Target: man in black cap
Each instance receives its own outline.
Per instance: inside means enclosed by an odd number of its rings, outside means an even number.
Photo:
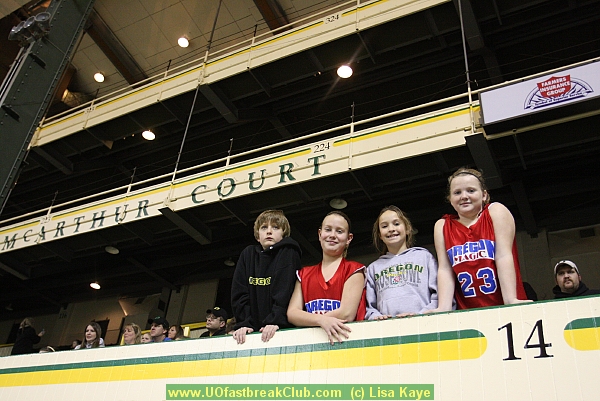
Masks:
[[[207,332],[202,333],[200,337],[209,337],[221,335],[226,335],[226,326],[228,315],[226,311],[218,307],[213,307],[215,308],[207,310],[206,325]]]
[[[149,322],[151,325],[150,334],[152,338],[152,342],[160,342],[173,341],[167,336],[170,326],[167,320],[159,316],[158,316],[153,319],[150,319]]]
[[[557,285],[552,289],[556,299],[559,299],[600,294],[600,290],[589,289],[581,280],[581,276],[578,268],[576,264],[569,260],[562,260],[557,263],[554,268],[555,281]]]

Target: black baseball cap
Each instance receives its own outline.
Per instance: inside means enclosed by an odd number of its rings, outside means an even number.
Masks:
[[[228,315],[227,312],[219,307],[215,306],[213,309],[209,309],[205,312],[208,314],[211,314],[215,316],[215,317],[219,317],[223,319],[226,323],[228,319]]]
[[[167,320],[159,316],[156,317],[148,320],[148,323],[152,324],[153,323],[157,325],[163,326],[164,329],[168,331],[170,327],[170,326]]]

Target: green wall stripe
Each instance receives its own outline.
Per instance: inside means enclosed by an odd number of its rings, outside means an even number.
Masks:
[[[96,361],[24,367],[0,369],[0,374],[24,373],[61,370],[122,366],[166,363],[239,358],[255,356],[263,356],[283,354],[291,354],[313,352],[322,352],[347,349],[363,348],[443,341],[477,338],[484,338],[483,334],[476,330],[465,330],[380,338],[353,340],[332,346],[328,343],[308,344],[281,347],[261,348],[246,350],[177,355],[171,355],[151,357],[144,357],[103,361]],[[135,346],[142,347],[145,345],[140,344]]]
[[[591,318],[587,318],[577,319],[570,322],[566,325],[564,330],[584,329],[591,328],[596,328],[600,327],[600,317],[593,317]]]

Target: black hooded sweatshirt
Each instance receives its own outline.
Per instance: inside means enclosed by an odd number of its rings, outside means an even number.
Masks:
[[[600,290],[589,289],[581,280],[578,289],[573,293],[566,293],[562,292],[559,286],[557,285],[553,288],[553,292],[555,296],[555,299],[561,299],[575,297],[593,295],[600,294]]]
[[[237,263],[232,282],[232,306],[236,320],[234,330],[243,327],[249,327],[256,331],[267,325],[277,325],[281,328],[292,327],[287,318],[287,309],[296,281],[296,271],[301,268],[301,250],[299,244],[290,237],[285,237],[279,242],[264,250],[260,244],[248,246],[241,254]]]

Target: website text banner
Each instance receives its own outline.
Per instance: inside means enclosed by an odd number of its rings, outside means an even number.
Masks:
[[[594,98],[600,96],[600,60],[591,63],[532,79],[480,93],[480,99],[484,124],[489,124],[551,109]]]
[[[420,116],[395,122],[361,131],[314,143],[251,160],[237,163],[196,174],[174,182],[160,184],[87,204],[8,226],[0,228],[0,253],[123,224],[161,215],[160,209],[167,207],[174,211],[178,211],[312,180],[401,159],[464,145],[466,135],[470,134],[469,108],[466,104]]]
[[[38,400],[79,401],[84,393],[86,401],[140,400],[147,401],[198,399],[242,400],[247,399],[353,399],[386,400],[410,399],[510,401],[514,400],[587,401],[596,399],[600,389],[597,366],[600,361],[600,296],[411,317],[407,318],[351,323],[350,339],[341,344],[330,345],[322,328],[291,329],[278,331],[268,343],[262,343],[260,333],[249,334],[245,344],[240,345],[230,336],[87,350],[0,357],[0,400]]]

